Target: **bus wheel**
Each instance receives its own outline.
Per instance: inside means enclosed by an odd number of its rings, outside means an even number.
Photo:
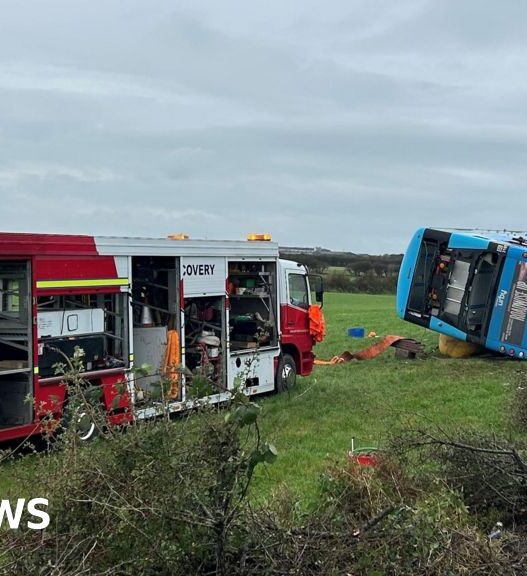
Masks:
[[[280,359],[277,370],[276,377],[276,391],[280,393],[290,390],[295,386],[297,373],[296,364],[294,358],[288,354],[284,354]]]

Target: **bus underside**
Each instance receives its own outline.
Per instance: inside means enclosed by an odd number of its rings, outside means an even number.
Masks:
[[[434,318],[443,322],[466,334],[469,340],[482,343],[486,337],[490,315],[500,277],[504,255],[497,250],[497,245],[490,243],[487,249],[453,247],[449,242],[451,234],[435,230],[426,230],[422,240],[409,293],[406,319],[427,327],[434,323]]]

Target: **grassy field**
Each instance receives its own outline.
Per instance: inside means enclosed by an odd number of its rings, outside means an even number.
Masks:
[[[297,388],[290,394],[269,396],[258,401],[263,406],[262,433],[265,440],[273,441],[279,452],[279,457],[274,465],[259,469],[252,496],[268,497],[285,486],[307,505],[316,496],[319,477],[329,465],[344,458],[354,436],[359,446],[382,446],[388,434],[409,421],[422,424],[432,421],[450,429],[463,424],[513,434],[507,415],[511,391],[521,364],[512,361],[481,359],[456,360],[440,358],[437,352],[437,335],[399,320],[394,312],[394,296],[328,294],[325,305],[328,332],[326,340],[315,350],[320,358],[329,358],[347,349],[358,350],[374,343],[369,339],[355,340],[347,337],[347,327],[364,326],[367,332],[373,330],[379,335],[396,334],[420,339],[426,346],[426,355],[423,359],[408,361],[395,359],[392,349],[374,360],[316,368],[312,376],[300,379]],[[12,468],[17,463],[0,466],[0,495],[8,497],[13,489]],[[32,468],[30,457],[23,465]]]
[[[289,396],[272,396],[263,400],[263,435],[274,442],[280,455],[276,463],[260,472],[255,490],[266,496],[282,484],[308,503],[316,493],[318,479],[327,467],[345,456],[354,436],[359,446],[382,446],[388,434],[406,423],[438,423],[449,429],[462,425],[513,433],[507,414],[511,391],[521,364],[506,360],[476,359],[457,360],[441,358],[437,351],[438,335],[398,319],[394,311],[395,299],[391,296],[328,294],[325,305],[328,332],[326,340],[316,350],[318,358],[329,358],[347,349],[358,350],[373,343],[368,339],[355,340],[347,337],[347,327],[364,326],[367,332],[373,330],[379,335],[395,334],[420,339],[426,346],[426,355],[423,359],[408,361],[396,359],[392,349],[376,359],[340,365],[316,367],[312,377],[299,379],[299,387]]]

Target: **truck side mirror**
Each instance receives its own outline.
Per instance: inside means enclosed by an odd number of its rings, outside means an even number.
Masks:
[[[312,290],[315,294],[315,298],[316,302],[323,306],[324,296],[324,291],[323,276],[316,274],[310,274],[309,277],[310,283]]]

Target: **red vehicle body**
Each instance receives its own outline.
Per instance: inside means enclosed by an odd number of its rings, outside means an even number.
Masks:
[[[112,238],[71,235],[0,233],[0,442],[41,433],[45,417],[61,418],[68,391],[55,367],[62,357],[72,355],[76,345],[85,351],[83,378],[91,386],[102,387],[101,403],[112,425],[157,415],[161,409],[154,393],[155,385],[167,375],[167,342],[171,331],[177,341],[177,363],[185,367],[185,374],[178,374],[170,399],[170,410],[181,411],[198,397],[194,387],[199,377],[205,377],[211,385],[211,401],[224,400],[241,377],[248,394],[265,392],[291,384],[296,374],[307,375],[312,371],[314,338],[309,318],[311,300],[307,272],[303,266],[278,259],[278,245],[268,242]],[[133,368],[146,363],[153,367],[152,375],[138,383]],[[248,359],[257,354],[259,360],[249,369]]]

